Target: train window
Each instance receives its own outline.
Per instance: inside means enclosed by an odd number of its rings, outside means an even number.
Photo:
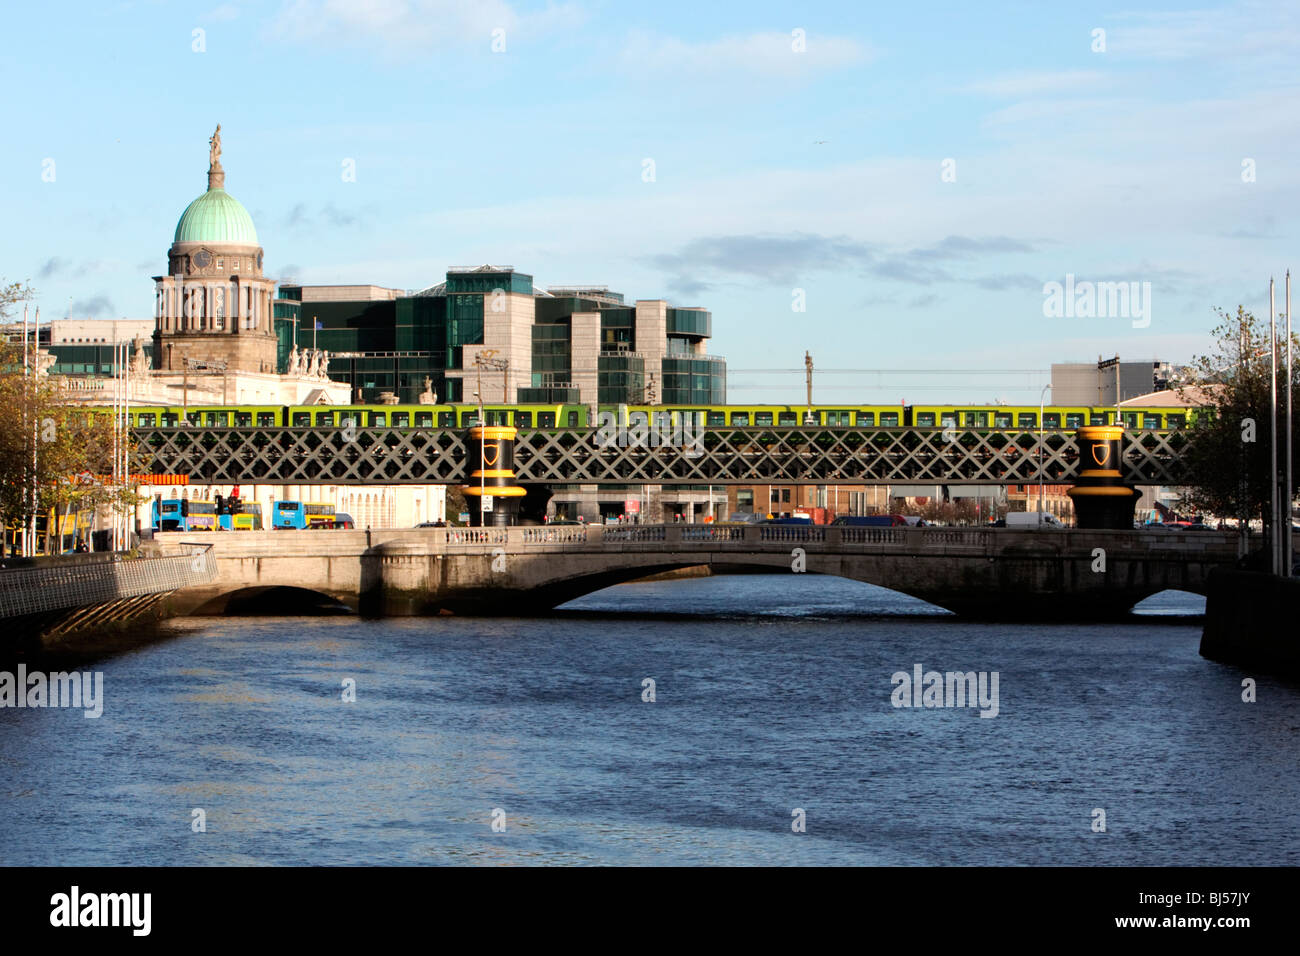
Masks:
[[[310,412],[294,412],[292,415],[292,427],[305,427],[310,425]]]
[[[335,422],[335,416],[333,411],[317,412],[315,422],[316,426],[332,426]]]
[[[867,411],[858,411],[856,414],[856,425],[860,427],[870,427],[875,425],[875,413]]]
[[[517,411],[515,414],[515,425],[518,427],[532,427],[532,413],[528,411]]]
[[[993,413],[993,424],[995,428],[1008,428],[1012,427],[1013,421],[1011,413],[999,412]]]
[[[1186,427],[1186,415],[1171,413],[1167,417],[1167,424],[1170,429],[1181,429]]]
[[[880,415],[880,425],[883,427],[898,427],[900,417],[898,412],[882,412]]]
[[[556,421],[556,414],[553,412],[538,412],[538,427],[543,428],[551,428],[555,427]]]
[[[799,423],[797,413],[790,411],[785,412],[778,412],[777,421],[778,425],[783,426],[795,426]]]
[[[193,426],[198,426],[200,423],[200,414],[196,412],[191,412],[186,415],[186,419],[189,424]]]
[[[257,427],[274,427],[276,423],[276,416],[274,412],[269,412],[263,411],[256,414]]]
[[[150,427],[154,426],[156,417],[154,413],[139,413],[138,418],[138,423],[140,427]]]
[[[770,412],[755,412],[754,420],[754,424],[758,426],[773,426],[773,414]]]
[[[1124,425],[1129,428],[1136,428],[1137,426],[1138,413],[1134,412],[1124,412],[1122,415]]]
[[[578,427],[579,419],[579,414],[577,410],[569,410],[567,413],[567,427],[574,428]]]
[[[461,413],[461,427],[472,427],[478,423],[478,415],[476,411],[472,410],[466,410]]]
[[[177,415],[174,413],[168,412],[160,413],[160,425],[163,427],[175,427],[177,424]]]
[[[1021,428],[1037,428],[1037,414],[1030,412],[1022,412],[1017,415],[1017,426]]]
[[[725,426],[726,422],[726,417],[725,412],[711,410],[707,412],[707,426]]]
[[[1065,416],[1065,427],[1068,429],[1076,429],[1082,426],[1084,417],[1081,413],[1067,413]]]
[[[1108,421],[1106,413],[1098,413],[1094,412],[1089,414],[1089,424],[1094,426],[1101,425],[1106,425]]]
[[[1043,419],[1045,428],[1059,429],[1061,426],[1061,417],[1060,413],[1049,412],[1045,412]]]
[[[236,427],[249,427],[252,423],[252,413],[238,411],[234,413],[234,423]]]
[[[935,423],[935,414],[932,412],[918,412],[916,415],[916,427],[934,427]]]
[[[228,415],[224,412],[216,412],[210,411],[205,413],[205,417],[204,424],[208,427],[225,427],[228,423]]]
[[[982,428],[988,426],[989,417],[989,413],[980,411],[968,411],[963,414],[965,420],[964,423],[967,427],[977,427]]]
[[[733,412],[731,416],[731,426],[748,426],[751,418],[747,412]]]
[[[410,421],[410,412],[393,412],[392,423],[394,427],[409,427]]]
[[[1159,429],[1162,427],[1160,414],[1142,413],[1143,429]]]
[[[438,412],[438,427],[443,428],[455,427],[455,412]],[[430,413],[417,413],[417,424],[423,427],[428,427],[425,420],[430,417]]]
[[[387,414],[383,412],[372,412],[370,415],[370,425],[373,427],[385,427],[387,423]]]

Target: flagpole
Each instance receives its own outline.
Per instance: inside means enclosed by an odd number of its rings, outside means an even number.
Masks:
[[[33,407],[32,438],[32,471],[31,510],[29,521],[31,550],[29,554],[35,554],[37,550],[36,512],[39,506],[38,460],[39,438],[38,434],[39,420]],[[35,387],[40,364],[39,353],[39,306],[35,309],[33,329],[33,365],[31,379],[31,385]],[[29,406],[31,401],[29,396]]]
[[[1284,490],[1284,529],[1283,570],[1284,576],[1290,577],[1292,572],[1294,543],[1293,538],[1292,503],[1294,490],[1293,485],[1293,461],[1294,457],[1292,411],[1292,334],[1290,269],[1286,274],[1286,369],[1285,432],[1286,448]]]
[[[29,348],[28,344],[29,330],[29,321],[28,306],[24,303],[23,326],[23,374],[24,378],[23,425],[24,434],[26,433],[27,417],[30,412],[30,383],[27,379],[29,374]],[[29,543],[26,523],[25,522],[19,539],[21,549],[24,556],[29,554]],[[24,491],[27,486],[24,482]]]
[[[1269,286],[1270,298],[1270,466],[1269,479],[1271,524],[1269,542],[1271,557],[1271,573],[1276,576],[1280,573],[1280,527],[1278,523],[1278,494],[1277,413],[1278,409],[1276,376],[1277,364],[1275,298],[1275,281],[1271,277]]]

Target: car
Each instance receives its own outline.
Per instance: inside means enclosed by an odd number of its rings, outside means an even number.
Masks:
[[[340,512],[336,512],[332,524],[326,526],[338,530],[351,529],[355,529],[355,522],[351,515]]]
[[[438,521],[428,521],[419,523],[415,527],[418,529],[441,528],[448,526],[445,521],[440,520]]]
[[[809,526],[813,524],[810,516],[802,515],[804,516],[790,516],[777,518],[765,519],[761,523],[767,525],[786,525]]]
[[[764,523],[765,519],[764,516],[753,512],[733,512],[724,520],[717,523],[732,525],[738,524],[747,525]]]

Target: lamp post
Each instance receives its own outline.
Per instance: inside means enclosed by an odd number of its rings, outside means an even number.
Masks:
[[[1043,521],[1044,503],[1043,445],[1044,437],[1043,432],[1045,405],[1045,396],[1052,387],[1050,383],[1045,385],[1040,393],[1040,413],[1038,421],[1039,429],[1038,455],[1039,491],[1039,503],[1037,523],[1041,526]]]

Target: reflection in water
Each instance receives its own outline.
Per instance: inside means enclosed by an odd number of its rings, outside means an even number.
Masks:
[[[0,861],[13,864],[632,863],[1178,863],[1300,863],[1295,841],[1275,838],[1300,824],[1300,693],[1262,678],[1258,704],[1240,702],[1241,673],[1198,657],[1199,626],[1176,620],[1203,602],[1173,593],[1152,599],[1153,617],[1097,626],[970,623],[897,594],[832,578],[782,575],[710,578],[627,585],[589,596],[554,616],[534,619],[197,618],[174,622],[174,639],[93,665],[105,673],[105,712],[97,721],[70,710],[0,709]],[[982,720],[974,709],[894,709],[890,675],[917,665],[940,671],[999,671],[1000,715]],[[1109,832],[1092,835],[1090,811],[1107,807]],[[794,807],[807,810],[807,833],[790,832]],[[206,810],[207,832],[191,832],[192,809]],[[656,702],[640,699],[645,677],[656,680]],[[506,832],[492,832],[492,812],[505,811]],[[345,680],[355,681],[355,704],[341,699]]]

